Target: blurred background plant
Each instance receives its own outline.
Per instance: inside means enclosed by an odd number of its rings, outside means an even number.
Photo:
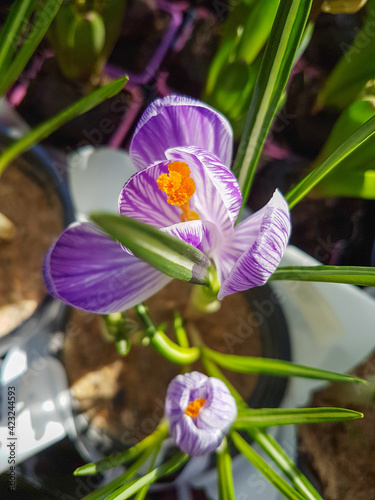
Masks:
[[[106,62],[120,36],[126,5],[126,0],[110,0],[106,1],[100,0],[73,0],[62,4],[47,34],[48,39],[51,45],[58,63],[59,68],[63,75],[68,79],[86,83],[89,89],[98,85],[103,79],[103,70]]]

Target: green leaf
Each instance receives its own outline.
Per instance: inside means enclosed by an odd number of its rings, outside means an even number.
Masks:
[[[367,199],[371,200],[375,199],[375,170],[367,170],[363,172],[349,172],[345,170],[344,172],[336,171],[340,175],[329,176],[316,186],[312,193],[312,197],[349,197]],[[366,161],[364,161],[362,165],[366,165]]]
[[[267,135],[276,113],[292,67],[298,47],[301,41],[311,7],[312,0],[283,0],[279,6],[266,48],[252,98],[242,138],[234,164],[234,173],[238,178],[243,197],[243,207],[245,207],[257,164]]]
[[[216,450],[217,462],[218,482],[219,500],[235,500],[235,495],[233,482],[231,457],[230,455],[226,438],[224,438],[222,443],[218,449]]]
[[[152,447],[143,454],[120,476],[109,483],[93,491],[89,494],[85,496],[82,500],[101,500],[108,497],[106,496],[111,493],[120,487],[134,477],[140,468],[148,458],[152,451]]]
[[[362,418],[363,414],[356,411],[339,408],[319,407],[321,408],[309,408],[287,409],[282,408],[272,409],[255,409],[241,410],[237,419],[233,426],[237,429],[245,430],[249,427],[265,427],[283,425],[326,422],[351,420],[353,419]]]
[[[0,74],[3,75],[11,59],[17,48],[20,34],[24,21],[28,19],[30,12],[34,6],[35,0],[18,0],[13,3],[5,22],[0,32]]]
[[[292,460],[275,439],[264,430],[258,428],[252,427],[245,430],[248,434],[267,454],[271,458],[299,492],[308,500],[323,500],[319,494],[308,480],[300,471]]]
[[[244,24],[244,27],[237,50],[237,60],[242,60],[248,63],[252,63],[262,49],[266,42],[272,27],[280,0],[262,0],[255,3],[250,9]]]
[[[341,374],[329,371],[301,365],[286,361],[274,359],[253,357],[232,355],[219,353],[206,347],[201,347],[203,354],[212,360],[220,366],[229,370],[240,373],[253,374],[265,374],[286,377],[290,376],[329,381],[348,382],[354,382],[367,383],[363,380],[352,375]]]
[[[286,280],[299,281],[322,282],[327,282],[342,283],[363,286],[375,286],[375,267],[344,266],[328,266],[323,265],[319,266],[291,266],[279,267],[270,278],[270,280]]]
[[[290,208],[294,207],[306,195],[323,179],[339,165],[347,157],[361,145],[370,139],[375,134],[375,116],[374,116],[358,129],[339,147],[325,160],[321,164],[316,167],[292,189],[288,193],[285,197],[289,204]]]
[[[121,243],[131,251],[138,257],[165,274],[173,278],[188,282],[199,284],[209,284],[209,271],[210,261],[204,254],[194,247],[177,238],[163,232],[151,226],[144,224],[133,219],[118,215],[97,213],[91,215],[91,219],[111,237]]]
[[[45,0],[45,2],[41,4],[37,2],[36,5],[37,7],[34,13],[35,19],[30,34],[29,34],[11,63],[8,59],[9,66],[2,68],[4,70],[0,83],[0,95],[2,95],[15,81],[23,70],[35,51],[37,47],[46,33],[51,23],[58,11],[63,0]]]
[[[77,116],[85,113],[93,108],[105,100],[115,95],[122,90],[128,79],[126,76],[111,82],[90,94],[84,97],[66,109],[34,128],[24,136],[16,141],[0,154],[0,175],[8,164],[17,157],[26,151],[30,149],[36,144],[46,138],[60,127]]]
[[[80,476],[93,475],[118,466],[124,464],[131,462],[148,449],[151,450],[168,435],[168,425],[166,421],[162,421],[154,432],[132,447],[122,452],[108,456],[97,462],[86,464],[78,468],[74,472],[74,476]]]
[[[368,81],[373,80],[375,72],[375,40],[373,34],[374,12],[374,2],[369,2],[367,18],[350,47],[344,43],[340,44],[342,50],[345,51],[338,63],[330,74],[318,96],[316,104],[316,110],[326,106],[334,106],[341,109],[345,108],[356,99],[363,88]]]
[[[245,430],[254,442],[255,441],[268,455],[286,476],[300,493],[309,500],[323,500],[315,489],[304,475],[299,470],[294,463],[273,437],[269,435],[266,431],[260,428],[250,427]],[[202,362],[208,374],[223,381],[236,401],[239,413],[248,408],[248,406],[238,392],[230,383],[213,361],[202,355]]]
[[[230,432],[230,437],[238,450],[241,453],[272,483],[288,500],[305,500],[305,497],[301,495],[270,467],[264,459],[257,453],[251,447],[236,431]]]
[[[162,477],[170,474],[182,467],[189,459],[189,456],[182,452],[180,452],[167,462],[157,467],[142,477],[117,489],[117,490],[106,498],[106,500],[126,500],[135,494],[145,486],[154,482]]]

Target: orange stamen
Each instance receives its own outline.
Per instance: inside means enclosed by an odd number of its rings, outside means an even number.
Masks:
[[[199,218],[198,214],[194,211],[190,209],[189,201],[195,192],[196,188],[194,179],[190,177],[190,168],[186,163],[177,161],[169,164],[168,166],[169,174],[161,174],[156,181],[160,190],[164,191],[168,195],[167,202],[170,204],[178,206],[182,210],[181,221],[184,222],[191,220],[198,220]]]
[[[195,419],[198,415],[200,410],[203,406],[205,404],[206,400],[205,398],[200,398],[193,401],[191,401],[185,410],[185,414]]]

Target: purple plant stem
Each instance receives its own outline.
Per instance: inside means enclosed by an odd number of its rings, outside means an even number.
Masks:
[[[138,75],[127,71],[131,85],[146,85],[155,76],[167,52],[176,33],[182,22],[182,14],[186,8],[186,3],[176,4],[170,4],[162,0],[158,0],[158,7],[159,9],[168,13],[171,15],[171,20],[168,28],[160,44],[156,50],[144,71]],[[108,74],[115,78],[122,76],[125,70],[108,64],[106,67]]]
[[[112,148],[119,148],[134,122],[139,113],[144,101],[143,94],[142,90],[137,87],[128,84],[126,87],[126,91],[128,91],[131,95],[131,103],[129,109],[125,112],[122,120],[116,130],[111,137],[107,145]]]
[[[13,108],[14,107],[20,104],[25,96],[27,92],[29,85],[30,81],[34,79],[37,75],[42,67],[45,60],[52,57],[53,53],[48,50],[44,50],[43,52],[35,56],[32,60],[30,67],[23,73],[18,81],[10,88],[6,94],[7,99]]]

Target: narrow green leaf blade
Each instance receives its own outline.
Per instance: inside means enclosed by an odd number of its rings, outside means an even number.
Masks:
[[[238,178],[243,197],[243,207],[246,203],[255,171],[266,137],[276,113],[290,73],[298,47],[301,41],[313,0],[284,0],[280,2],[268,41],[255,87],[239,149],[234,164],[234,173]]]
[[[82,500],[101,500],[114,491],[126,483],[131,484],[135,481],[127,482],[135,476],[140,468],[151,454],[152,449],[148,449],[121,475],[109,483],[93,491],[84,497]]]
[[[144,439],[130,448],[122,452],[110,455],[95,463],[88,463],[76,469],[73,474],[76,476],[80,476],[93,475],[123,464],[126,464],[136,459],[140,455],[147,450],[151,450],[168,435],[168,424],[164,422],[159,424],[159,425],[155,431]]]
[[[26,151],[30,149],[36,144],[46,138],[60,127],[75,117],[85,113],[93,108],[105,100],[115,95],[122,90],[129,77],[124,77],[113,81],[81,99],[58,114],[47,120],[33,129],[23,137],[14,142],[11,146],[4,150],[0,156],[0,175],[6,166],[14,159]]]
[[[312,190],[325,176],[331,172],[346,158],[362,144],[373,136],[375,132],[375,116],[373,116],[359,128],[339,147],[326,159],[321,164],[316,167],[303,179],[293,188],[289,191],[285,197],[289,204],[289,207],[292,208]]]
[[[274,438],[263,429],[250,427],[252,428],[245,429],[248,434],[267,454],[271,458],[299,492],[308,500],[323,500],[319,494],[308,480],[297,467],[293,461]]]
[[[270,280],[287,280],[298,281],[321,282],[328,282],[349,284],[363,286],[375,286],[375,268],[373,267],[345,266],[291,266],[279,267],[271,277]]]
[[[219,353],[203,346],[202,350],[204,354],[220,366],[238,373],[255,374],[263,374],[287,377],[291,376],[328,381],[349,382],[358,382],[365,383],[365,381],[354,376],[343,374],[301,365],[286,361],[274,359],[253,357],[232,355]]]
[[[232,471],[232,463],[231,458],[228,447],[227,439],[225,437],[222,443],[216,452],[217,460],[218,484],[219,500],[235,500],[235,496],[233,480]]]
[[[236,431],[232,431],[229,436],[240,453],[242,453],[271,483],[289,500],[305,500],[305,497],[301,495],[270,467],[264,459],[257,453],[253,449]]]
[[[242,410],[234,424],[235,429],[245,430],[249,427],[265,427],[283,425],[289,425],[309,423],[314,423],[351,420],[364,417],[362,413],[351,410],[339,408],[322,407],[320,408],[309,408],[287,409],[282,408],[272,409],[256,409]]]
[[[19,34],[25,18],[27,18],[27,13],[35,0],[19,0],[14,2],[9,12],[5,22],[0,32],[0,74],[4,74],[6,66],[16,49]]]
[[[304,475],[299,470],[294,463],[273,437],[268,434],[265,430],[255,427],[250,427],[246,429],[247,434],[262,448],[286,476],[300,493],[309,500],[323,500],[316,490]],[[218,378],[224,382],[235,399],[240,413],[245,409],[249,408],[241,396],[231,384],[214,362],[203,355],[201,359],[206,370],[209,375]]]
[[[147,225],[126,217],[112,214],[98,214],[91,214],[91,219],[110,236],[121,243],[137,256],[165,274],[173,278],[198,284],[208,284],[208,269],[210,265],[210,261],[204,254],[194,247],[179,239],[165,233],[151,226]]]
[[[2,95],[14,82],[18,77],[35,51],[48,29],[59,9],[62,2],[62,0],[46,0],[43,5],[36,9],[35,14],[36,18],[32,30],[22,45],[22,46],[7,70],[3,75],[0,84],[0,95]]]
[[[182,452],[180,452],[167,462],[157,467],[142,477],[117,489],[117,490],[106,498],[106,500],[126,500],[135,494],[145,486],[154,482],[161,477],[172,473],[180,468],[189,460],[189,456]]]

